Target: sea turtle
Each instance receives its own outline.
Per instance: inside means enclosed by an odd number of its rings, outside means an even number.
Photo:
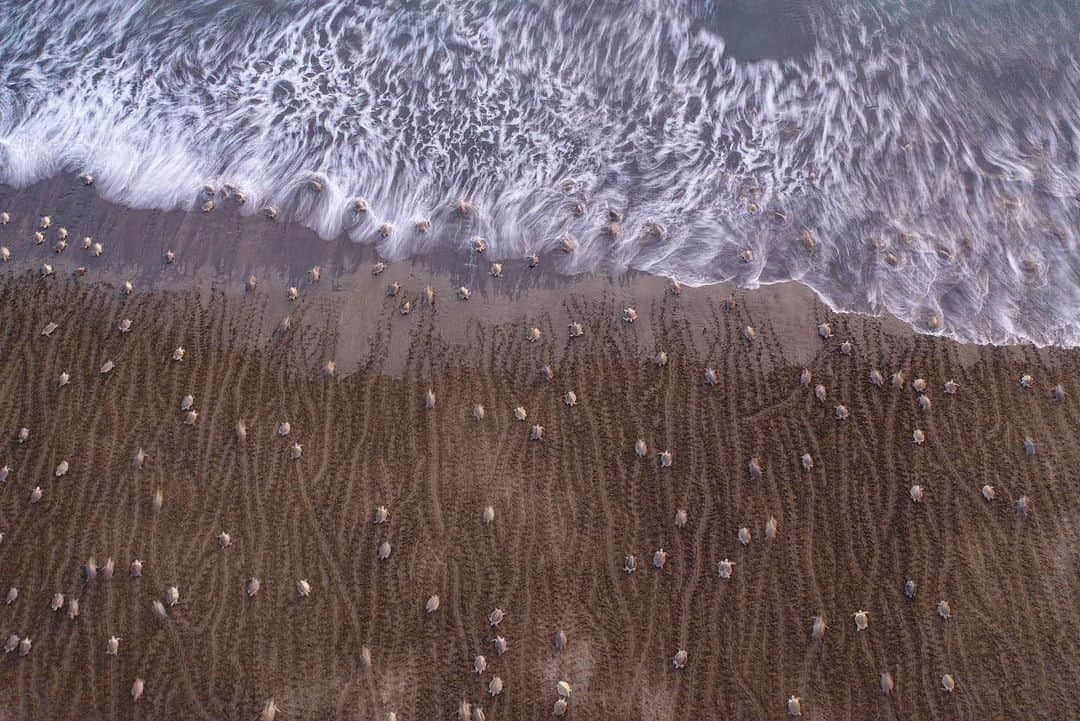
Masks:
[[[658,569],[663,569],[667,560],[667,554],[662,547],[654,552],[652,559],[653,566]]]
[[[945,600],[942,599],[937,602],[936,606],[936,610],[938,614],[942,619],[947,620],[951,618],[951,609],[949,603]]]

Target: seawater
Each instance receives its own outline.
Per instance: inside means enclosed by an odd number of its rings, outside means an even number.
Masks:
[[[1080,345],[1080,8],[1075,0],[933,2],[866,0],[419,2],[325,2],[43,0],[0,4],[0,182],[21,187],[64,171],[90,171],[104,197],[136,207],[197,208],[203,186],[235,185],[246,195],[245,213],[271,206],[328,239],[345,235],[394,260],[483,237],[493,258],[510,259],[553,248],[572,236],[578,250],[557,260],[560,272],[639,270],[698,285],[731,279],[747,287],[793,279],[808,285],[837,310],[890,312],[921,328],[969,341]],[[362,217],[352,211],[357,196],[369,204]],[[473,206],[467,217],[454,210],[461,199]]]

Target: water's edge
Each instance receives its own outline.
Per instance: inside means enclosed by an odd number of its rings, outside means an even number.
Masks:
[[[362,336],[372,333],[380,313],[363,313],[365,305],[380,305],[388,282],[401,279],[418,302],[421,287],[435,281],[442,297],[452,299],[458,286],[470,286],[478,300],[454,306],[456,315],[503,322],[521,313],[556,312],[566,294],[614,292],[638,303],[671,292],[671,278],[630,269],[619,272],[566,271],[566,254],[554,249],[540,256],[538,269],[530,269],[528,260],[435,247],[427,253],[390,262],[374,245],[351,242],[346,234],[326,241],[305,225],[279,218],[272,222],[235,205],[217,206],[213,212],[128,207],[106,198],[69,173],[23,188],[0,184],[0,207],[11,209],[11,224],[0,227],[0,244],[12,250],[11,260],[0,267],[10,272],[39,274],[42,262],[48,262],[60,277],[86,267],[94,279],[117,286],[131,279],[140,290],[159,288],[171,292],[219,289],[243,296],[249,273],[257,276],[271,313],[287,314],[293,306],[284,300],[284,288],[296,284],[303,295],[319,285],[311,282],[311,268],[320,265],[335,293],[352,299],[352,334]],[[815,299],[832,312],[872,318],[889,334],[915,333],[956,343],[960,351],[982,347],[1059,348],[1030,342],[982,343],[950,337],[946,332],[930,333],[887,311],[868,313],[838,308],[808,283],[796,279],[772,281],[748,288],[731,281],[677,285],[693,304],[721,303],[735,297],[786,328],[781,336],[794,345],[784,351],[792,362],[800,362],[814,340],[823,309],[813,310]],[[52,214],[47,242],[38,245],[30,240],[44,214]],[[104,246],[100,259],[81,247],[84,232]],[[62,228],[69,234],[69,249],[56,253],[54,236]],[[387,274],[374,278],[371,269],[379,261],[389,261]],[[502,263],[506,274],[499,279],[490,278],[490,263]],[[175,265],[163,264],[165,250],[176,252]]]

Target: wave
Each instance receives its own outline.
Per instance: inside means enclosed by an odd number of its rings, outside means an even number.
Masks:
[[[101,1],[42,0],[35,3],[0,2],[7,32],[0,39],[0,181],[21,187],[64,171],[88,170],[105,197],[131,206],[192,209],[205,201],[201,188],[239,187],[252,214],[269,205],[328,239],[344,234],[394,260],[485,237],[491,255],[507,259],[550,249],[571,236],[578,250],[560,259],[562,273],[635,269],[697,285],[731,280],[748,286],[794,279],[808,285],[837,310],[894,314],[922,329],[969,341],[1080,345],[1080,47],[1080,30],[1070,2],[881,3],[874,0],[731,2],[395,2],[360,8],[349,2]],[[365,198],[367,213],[354,213],[357,197]]]

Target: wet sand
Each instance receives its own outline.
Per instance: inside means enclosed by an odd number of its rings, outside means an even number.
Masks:
[[[0,593],[18,586],[18,600],[0,608],[0,633],[32,637],[29,655],[6,654],[0,676],[0,717],[24,719],[173,718],[252,719],[272,697],[282,719],[453,719],[462,698],[481,705],[488,719],[550,717],[559,679],[572,685],[569,719],[783,719],[788,696],[799,696],[804,719],[1064,719],[1078,706],[1077,498],[1080,455],[1080,353],[1053,349],[972,347],[913,333],[895,321],[834,314],[796,285],[740,293],[721,286],[672,294],[660,280],[635,276],[567,279],[508,260],[504,279],[487,278],[488,259],[459,255],[392,265],[375,278],[373,251],[221,208],[208,215],[124,210],[66,178],[20,192],[0,188],[0,208],[13,216],[0,235],[14,259],[0,270],[0,462],[11,469],[0,490]],[[405,317],[384,289],[395,280],[416,300],[429,282],[440,294]],[[866,381],[871,368],[907,374],[904,389],[877,389]],[[82,566],[90,558],[116,561],[116,577],[85,581]],[[56,591],[81,600],[78,619],[48,610]],[[163,622],[150,608],[175,583],[182,597]],[[54,218],[47,243],[34,246],[33,228],[43,212]],[[102,258],[90,258],[77,244],[86,233],[106,243]],[[920,412],[911,381],[925,377],[932,409]],[[63,254],[50,250],[60,225],[75,237]],[[193,394],[198,422],[185,426],[179,403]],[[879,674],[887,669],[896,683],[891,697],[880,693]],[[829,623],[823,640],[809,638],[816,614]],[[145,678],[145,694],[135,703],[129,693],[135,677]],[[736,562],[730,581],[716,575],[724,557]],[[853,613],[869,611],[869,629],[856,632]],[[495,674],[506,686],[496,699],[485,692]],[[452,298],[462,283],[476,291],[467,303]],[[1031,514],[1019,519],[1013,505],[1026,494]],[[836,336],[823,342],[814,329],[827,320]],[[661,546],[669,555],[662,571],[649,563]],[[641,315],[631,326],[619,318],[631,303]],[[130,461],[140,446],[150,455],[140,471]],[[371,522],[377,505],[388,506],[388,524]],[[294,584],[308,578],[313,594],[300,600]],[[487,623],[496,606],[507,613],[497,630]],[[252,576],[262,581],[257,598],[243,595]],[[477,653],[489,660],[484,675],[471,672]],[[715,388],[702,383],[706,366],[720,374]],[[623,573],[623,556],[637,555],[637,572]],[[671,667],[678,648],[689,653],[685,669]],[[122,638],[118,657],[104,653],[113,635]],[[251,271],[261,279],[254,294],[242,290]],[[317,285],[304,275],[316,263],[325,269]],[[926,489],[921,505],[908,498],[913,483]],[[934,612],[940,598],[952,606],[949,621]],[[568,338],[569,320],[583,323],[583,337]],[[672,452],[671,468],[659,467],[654,452]],[[953,694],[940,690],[945,672],[957,679]],[[510,645],[499,657],[491,640],[499,633]],[[543,441],[528,440],[532,423],[544,425]],[[242,418],[250,431],[241,443],[232,429]],[[779,523],[775,539],[763,536],[770,515]],[[389,560],[375,559],[382,541],[393,544]],[[141,579],[127,575],[134,558],[144,563]],[[907,578],[919,584],[913,601],[902,592]],[[301,288],[300,301],[284,300],[289,283]],[[749,459],[758,458],[763,477],[750,479]],[[442,600],[434,615],[423,610],[432,593]],[[335,378],[320,372],[329,358],[339,363]],[[558,628],[569,637],[564,651],[552,644]],[[1057,382],[1068,392],[1063,403],[1049,397]],[[811,388],[798,383],[803,366],[813,371]],[[828,388],[826,404],[812,396],[817,382]],[[677,508],[689,514],[685,529],[673,525]],[[233,536],[228,550],[216,546],[222,529]],[[745,525],[753,538],[744,548],[735,536]],[[524,339],[531,325],[544,334],[534,345]],[[538,376],[545,362],[554,367],[552,384]],[[647,441],[649,457],[634,455],[637,438]],[[303,444],[302,459],[289,460],[291,442]],[[669,355],[663,368],[650,361],[659,348]],[[292,424],[289,438],[274,433],[283,419]],[[979,493],[984,483],[997,490],[990,504]],[[480,520],[489,503],[497,515],[490,526]],[[40,278],[41,262],[55,265],[55,276]],[[961,386],[953,397],[941,390],[950,378]],[[804,472],[798,457],[809,452],[815,467]],[[835,420],[837,402],[851,411],[848,420]]]

